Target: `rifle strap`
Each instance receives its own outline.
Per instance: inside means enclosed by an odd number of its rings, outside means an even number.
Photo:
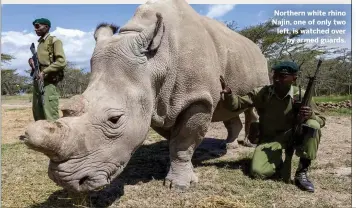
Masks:
[[[291,86],[294,88],[293,93],[293,102],[297,101],[301,102],[302,100],[302,96],[303,96],[302,92],[302,88],[299,86],[295,86],[297,87]]]
[[[48,38],[49,40],[49,44],[47,45],[47,49],[49,53],[49,57],[50,63],[51,65],[54,61],[54,46],[53,41],[54,37],[53,36],[49,36]]]
[[[299,99],[300,103],[302,100],[302,96],[301,93],[302,95],[301,89],[300,85],[299,87],[298,85],[299,91]]]
[[[55,36],[49,36],[48,38],[49,40],[49,44],[48,42],[47,48],[49,55],[50,64],[53,64],[51,63],[55,62],[54,49],[54,43],[57,39],[58,40]],[[62,81],[64,77],[64,73],[63,70],[62,70],[57,73],[56,74],[58,75],[54,77],[54,80],[55,82]]]

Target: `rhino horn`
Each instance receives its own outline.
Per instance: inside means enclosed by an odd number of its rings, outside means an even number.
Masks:
[[[87,105],[87,101],[84,97],[83,95],[76,95],[72,97],[69,102],[66,103],[60,108],[63,114],[63,117],[68,117],[79,116],[83,114]]]
[[[62,158],[60,155],[62,147],[64,142],[63,137],[67,136],[67,130],[61,123],[57,122],[49,122],[44,120],[40,120],[31,124],[30,124],[26,130],[25,135],[20,138],[27,146],[46,155],[51,159],[57,160],[61,160]]]

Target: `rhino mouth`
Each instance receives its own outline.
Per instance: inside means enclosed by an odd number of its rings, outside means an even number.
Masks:
[[[69,172],[67,170],[63,170],[59,167],[63,166],[63,163],[55,162],[51,160],[49,165],[48,174],[49,178],[53,181],[58,185],[70,191],[77,192],[81,192],[98,191],[104,188],[110,184],[123,170],[126,164],[124,165],[115,166],[115,168],[105,167],[99,168],[94,166],[81,169],[77,171]]]

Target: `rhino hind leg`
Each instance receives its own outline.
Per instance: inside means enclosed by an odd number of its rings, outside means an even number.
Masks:
[[[237,148],[239,143],[235,142],[239,135],[243,127],[242,121],[241,120],[239,116],[237,116],[223,122],[227,130],[228,134],[227,138],[226,139],[222,144],[223,148],[232,149]],[[256,146],[252,144],[248,139],[249,132],[251,123],[257,121],[258,117],[254,110],[254,108],[249,108],[244,111],[245,119],[245,123],[244,127],[245,133],[245,137],[242,143],[245,146],[249,147],[253,147]]]
[[[251,122],[256,122],[258,119],[258,117],[254,110],[254,108],[248,108],[245,112],[244,110],[245,120],[245,137],[243,143],[244,146],[253,147],[257,146],[253,144],[248,140],[248,138]]]
[[[231,149],[237,148],[239,143],[235,142],[239,135],[243,127],[243,125],[239,116],[236,117],[234,117],[226,121],[223,121],[224,125],[227,130],[228,134],[226,139],[223,143],[222,145],[226,148]]]
[[[177,118],[177,123],[173,129],[172,129],[169,141],[170,161],[170,166],[169,171],[164,181],[164,185],[174,189],[183,191],[187,189],[198,182],[198,178],[194,172],[192,163],[191,162],[192,157],[195,150],[199,145],[202,141],[208,129],[211,117],[211,113],[208,109],[204,104],[199,103],[192,105]]]

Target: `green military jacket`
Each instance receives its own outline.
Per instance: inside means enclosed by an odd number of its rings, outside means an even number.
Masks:
[[[299,98],[299,88],[295,86],[292,86],[288,94],[283,98],[279,98],[274,91],[273,85],[267,85],[269,86],[260,87],[253,90],[245,96],[238,96],[230,94],[225,94],[223,97],[223,102],[226,107],[232,111],[234,111],[245,108],[250,107],[255,107],[259,116],[260,128],[260,132],[262,137],[273,138],[290,129],[293,127],[293,123],[294,115],[292,108],[293,100]],[[312,111],[313,111],[311,119],[315,119],[319,123],[321,127],[325,126],[325,117],[321,115],[317,108],[315,101],[312,98],[311,105]],[[302,98],[305,91],[301,90]]]
[[[41,37],[38,41],[39,43],[37,48],[37,52],[40,66],[40,70],[44,72],[44,74],[47,74],[53,72],[57,72],[64,69],[65,68],[67,64],[61,40],[53,36],[53,62],[52,64],[50,60],[49,49],[49,39],[50,33],[47,33],[43,38]]]

